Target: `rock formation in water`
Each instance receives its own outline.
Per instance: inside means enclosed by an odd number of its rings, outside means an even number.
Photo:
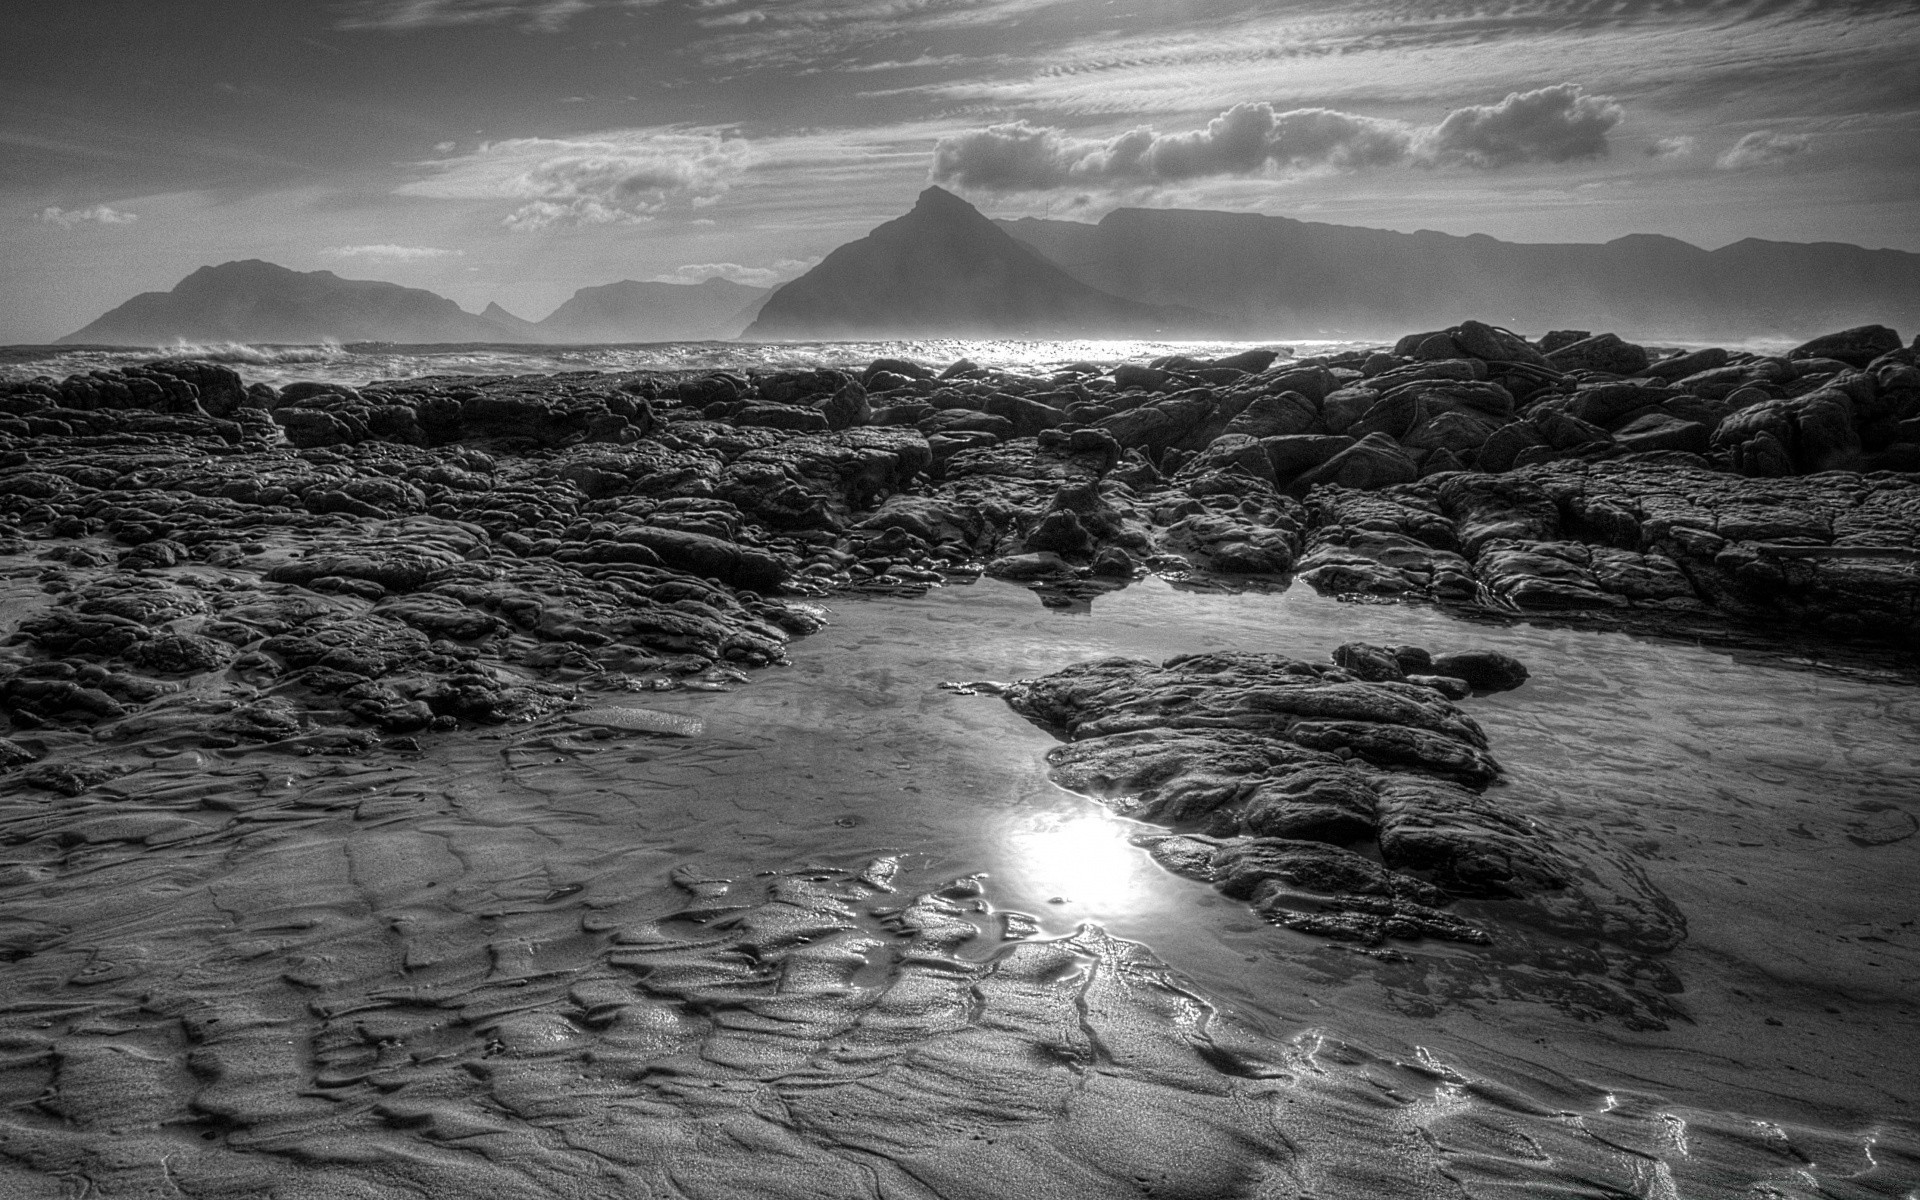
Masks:
[[[1516,327],[1590,323],[1651,338],[1699,341],[1736,341],[1891,318],[1902,327],[1920,324],[1920,254],[1833,243],[1797,244],[1747,239],[1710,252],[1666,236],[1633,235],[1602,244],[1521,244],[1427,231],[1410,234],[1252,214],[1161,209],[1118,209],[1096,223],[1030,219],[999,222],[1000,227],[1089,285],[1144,303],[1183,306],[1216,314],[1215,331],[1222,334],[1375,337],[1416,326],[1443,323],[1464,310]]]
[[[1001,230],[966,202],[938,187],[927,188],[909,213],[834,251],[810,271],[776,290],[744,335],[751,340],[813,340],[936,337],[998,337],[1027,338],[1165,336],[1198,329],[1206,321],[1201,314],[1169,306],[1150,306],[1110,295],[1077,280]]]
[[[752,322],[772,291],[713,277],[699,284],[623,281],[581,289],[535,326],[544,340],[563,343],[635,343],[732,339]]]
[[[329,271],[298,272],[257,259],[200,268],[167,292],[144,292],[59,341],[68,344],[156,346],[226,342],[313,344],[325,342],[456,343],[520,343],[541,340],[527,332],[527,323],[507,314],[476,316],[436,293],[385,282],[343,279]]]

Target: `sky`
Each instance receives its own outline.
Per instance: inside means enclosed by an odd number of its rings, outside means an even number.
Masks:
[[[1589,242],[1659,232],[1711,248],[1749,237],[1920,249],[1920,2],[1877,0],[859,0],[21,0],[8,14],[8,64],[0,89],[0,344],[48,343],[141,291],[168,289],[198,266],[249,258],[432,289],[477,312],[490,301],[537,320],[580,288],[625,279],[781,281],[906,209],[929,182],[950,188],[993,216],[1093,220],[1120,206],[1210,208],[1407,231],[1429,229],[1531,242]]]

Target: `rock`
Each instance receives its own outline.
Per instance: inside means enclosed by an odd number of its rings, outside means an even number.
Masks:
[[[1412,481],[1418,477],[1418,467],[1392,438],[1383,433],[1371,433],[1323,463],[1297,476],[1289,490],[1299,495],[1323,484],[1366,490]]]
[[[1447,331],[1451,340],[1465,355],[1490,362],[1544,365],[1546,360],[1543,354],[1518,335],[1508,330],[1487,325],[1470,319]]]
[[[1217,369],[1226,369],[1255,374],[1264,371],[1274,363],[1281,355],[1273,349],[1256,348],[1211,360],[1210,366]]]
[[[1648,413],[1617,429],[1615,436],[1623,448],[1631,452],[1680,451],[1704,455],[1710,446],[1711,434],[1706,424],[1681,420],[1664,413]]]
[[[1519,688],[1529,677],[1528,669],[1518,660],[1500,651],[1482,649],[1440,654],[1432,658],[1432,674],[1463,680],[1475,689],[1483,691],[1505,691]]]
[[[1643,347],[1624,342],[1616,335],[1608,333],[1595,336],[1563,346],[1546,354],[1547,364],[1562,371],[1584,370],[1629,376],[1645,371],[1649,364],[1649,356]]]
[[[815,407],[824,415],[829,429],[839,430],[870,423],[871,411],[865,388],[859,383],[848,381],[828,398],[817,403]]]
[[[1431,674],[1409,674],[1405,677],[1407,682],[1435,690],[1450,700],[1457,701],[1470,697],[1474,690],[1471,684],[1457,677]]]
[[[1712,432],[1711,448],[1742,475],[1769,476],[1858,469],[1862,456],[1853,401],[1844,391],[1828,387],[1800,396],[1771,399],[1733,412]]]
[[[1368,682],[1401,681],[1405,676],[1399,661],[1390,649],[1366,643],[1355,642],[1342,645],[1333,651],[1332,658],[1336,664],[1357,678]]]
[[[1857,368],[1865,368],[1877,357],[1903,348],[1898,333],[1884,325],[1866,325],[1815,338],[1789,351],[1787,357],[1791,360],[1832,359]]]
[[[1320,422],[1320,415],[1313,403],[1300,393],[1291,391],[1261,395],[1227,423],[1223,432],[1227,434],[1242,434],[1256,438],[1308,434],[1313,433]]]
[[[1268,460],[1273,478],[1280,484],[1292,480],[1303,472],[1325,463],[1357,443],[1354,438],[1345,436],[1310,434],[1300,434],[1263,438],[1259,443]]]
[[[861,383],[870,387],[875,376],[885,373],[901,376],[910,379],[931,379],[934,375],[933,371],[923,365],[904,359],[883,357],[872,361],[862,374]]]
[[[1586,340],[1593,336],[1589,331],[1557,330],[1543,335],[1538,341],[1538,349],[1545,355],[1549,355],[1558,350]]]
[[[1485,945],[1489,932],[1446,909],[1457,896],[1514,901],[1502,915],[1525,913],[1501,931],[1504,962],[1527,957],[1525,927],[1537,922],[1639,955],[1672,948],[1685,925],[1665,899],[1629,883],[1623,891],[1607,880],[1600,860],[1578,860],[1545,829],[1479,791],[1499,770],[1484,754],[1484,734],[1442,693],[1467,694],[1465,680],[1435,673],[1418,684],[1399,680],[1396,650],[1352,642],[1333,652],[1339,667],[1271,654],[1227,653],[1184,655],[1160,663],[1108,658],[1013,684],[1003,694],[1015,711],[1067,740],[1047,755],[1053,780],[1130,818],[1170,829],[1137,837],[1161,866],[1212,885],[1276,923],[1301,933],[1373,943],[1389,938],[1439,938]],[[1525,669],[1505,657],[1469,651],[1457,657],[1466,668],[1504,679]],[[1551,971],[1565,947],[1558,942],[1541,948],[1538,965]],[[1377,844],[1379,861],[1344,847]],[[1356,670],[1380,674],[1378,682],[1355,680]],[[1402,647],[1409,662],[1422,657],[1416,647]]]
[[[1111,373],[1116,386],[1123,390],[1135,388],[1150,391],[1157,391],[1166,388],[1173,378],[1169,372],[1142,366],[1129,364],[1114,368]]]
[[[1368,387],[1345,387],[1329,393],[1322,405],[1322,419],[1328,431],[1334,434],[1345,434],[1379,399],[1381,394],[1378,390]]]
[[[1019,580],[1044,578],[1062,575],[1072,575],[1075,569],[1057,554],[1049,551],[1004,556],[993,560],[986,566],[986,572],[996,577]]]
[[[1094,540],[1072,510],[1056,510],[1047,514],[1026,538],[1027,551],[1049,551],[1059,555],[1071,557],[1088,557],[1094,549]]]
[[[1720,348],[1705,348],[1695,351],[1678,353],[1651,363],[1641,374],[1657,379],[1673,382],[1707,371],[1723,368],[1729,360],[1729,352]]]
[[[795,407],[783,404],[748,404],[731,417],[735,424],[743,426],[756,426],[795,432],[824,432],[831,427],[828,415],[820,409]]]
[[[669,566],[701,576],[715,578],[731,585],[765,592],[777,588],[786,578],[786,567],[776,556],[718,538],[691,532],[647,526],[634,526],[621,531],[620,539],[644,547]]]

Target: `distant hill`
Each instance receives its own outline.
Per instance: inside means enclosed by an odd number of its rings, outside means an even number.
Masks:
[[[468,313],[451,300],[429,291],[385,282],[343,279],[329,271],[298,272],[262,260],[246,260],[199,268],[169,291],[142,293],[60,341],[64,343],[165,346],[178,341],[299,343],[380,341],[402,343],[528,342],[540,340],[519,328],[527,324],[501,311],[501,319]]]
[[[743,285],[715,277],[696,285],[626,280],[582,289],[534,327],[547,342],[610,343],[721,340],[735,338],[754,318],[772,290]]]
[[[997,222],[1000,228],[1091,286],[1144,303],[1181,305],[1218,314],[1220,331],[1255,337],[1306,336],[1382,337],[1450,324],[1470,315],[1533,334],[1556,328],[1609,330],[1647,339],[1730,341],[1761,337],[1801,338],[1824,331],[1878,321],[1906,330],[1920,325],[1920,255],[1834,243],[1802,244],[1746,240],[1711,252],[1665,236],[1633,235],[1602,244],[1524,244],[1426,231],[1411,234],[1258,215],[1186,210],[1119,209],[1096,224],[1030,219]]]
[[[1207,323],[1204,314],[1128,300],[1080,281],[1009,235],[966,202],[937,186],[922,191],[912,211],[837,249],[807,273],[777,289],[742,336],[750,340],[844,339],[942,336],[1063,337],[1187,332]]]

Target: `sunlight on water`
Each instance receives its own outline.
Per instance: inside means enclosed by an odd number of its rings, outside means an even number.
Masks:
[[[815,366],[863,367],[878,357],[903,357],[939,366],[965,358],[981,365],[1044,372],[1078,362],[1142,361],[1175,354],[1207,359],[1261,346],[1300,355],[1334,353],[1368,343],[1290,340],[1261,342],[1108,340],[997,340],[927,339],[906,341],[795,343],[688,342],[620,345],[544,346],[487,344],[428,346],[363,343],[298,346],[182,343],[151,349],[115,349],[30,346],[0,348],[0,380],[22,380],[41,375],[57,378],[87,371],[140,364],[161,356],[191,357],[230,364],[248,381],[279,385],[305,379],[361,386],[374,381],[437,374],[551,374],[576,371],[751,370]]]
[[[1026,891],[1048,894],[1053,900],[1099,907],[1113,913],[1131,911],[1151,899],[1148,872],[1159,882],[1159,871],[1128,839],[1139,827],[1096,810],[1082,815],[1040,812],[1008,832],[1006,865]]]

